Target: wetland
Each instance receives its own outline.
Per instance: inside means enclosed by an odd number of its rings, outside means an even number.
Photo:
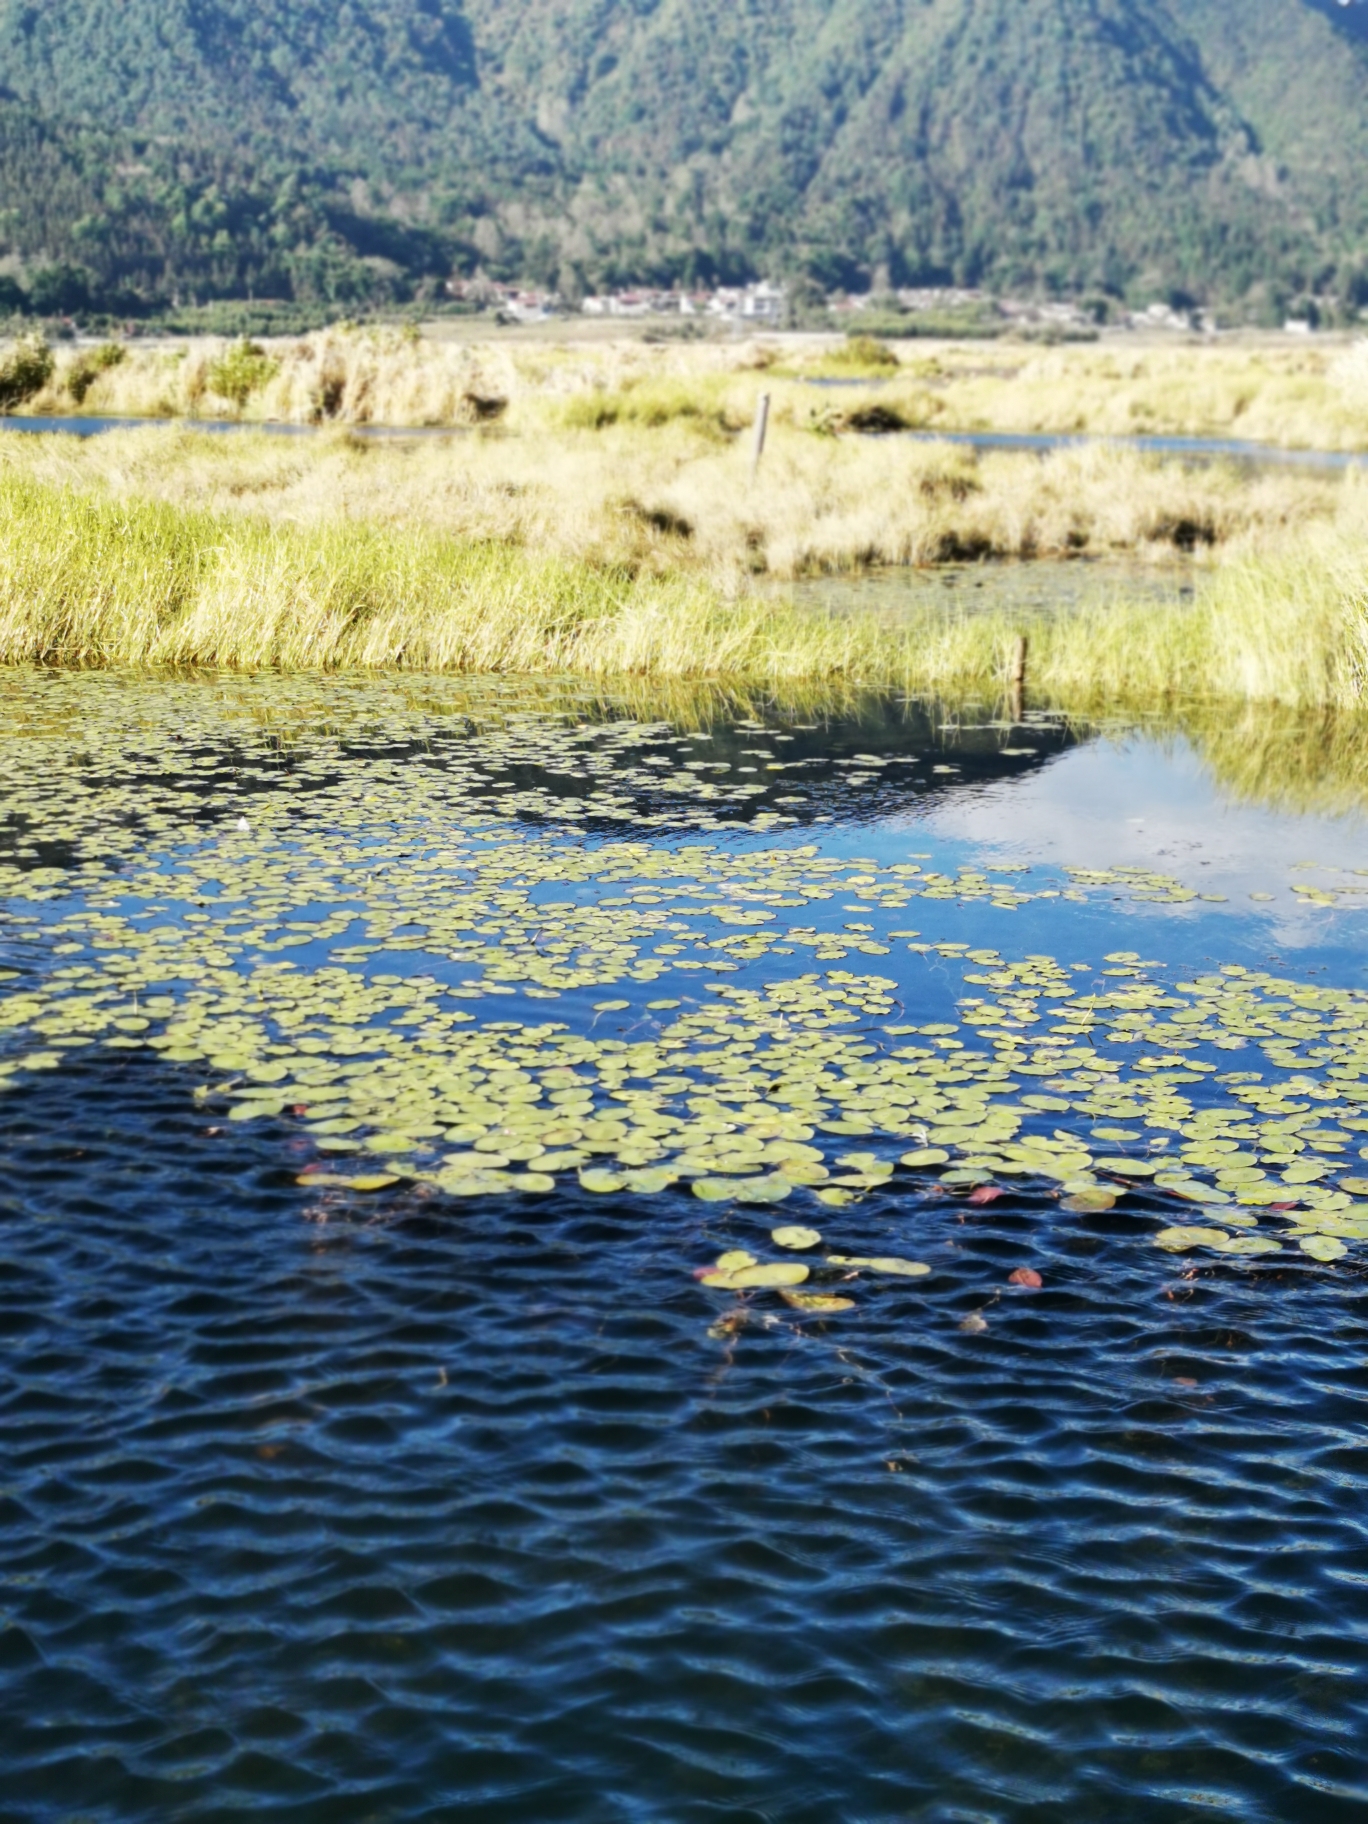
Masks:
[[[1365,1808],[1364,1356],[1368,1337],[1368,490],[1368,345],[1069,350],[833,347],[830,338],[683,347],[434,344],[391,332],[337,331],[289,345],[35,352],[33,413],[186,418],[86,438],[0,433],[0,1756],[15,1818],[397,1824],[470,1810],[484,1820],[1030,1823],[1111,1812],[1132,1824],[1360,1818]],[[1141,437],[1324,453],[1344,466],[1186,459]],[[978,447],[996,436],[1119,439],[1029,452]]]

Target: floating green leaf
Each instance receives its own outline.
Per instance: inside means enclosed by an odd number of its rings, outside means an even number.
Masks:
[[[830,1255],[828,1264],[873,1270],[891,1275],[916,1278],[928,1275],[932,1269],[925,1263],[894,1257],[852,1257],[841,1255]]]
[[[401,1181],[396,1175],[380,1173],[349,1176],[326,1173],[310,1173],[298,1177],[296,1182],[310,1189],[320,1187],[341,1188],[359,1192],[375,1192],[392,1186]]]
[[[721,1202],[735,1199],[746,1181],[741,1179],[700,1178],[694,1181],[692,1188],[694,1196],[706,1202]]]
[[[1321,1262],[1329,1263],[1344,1257],[1348,1251],[1344,1242],[1336,1237],[1323,1234],[1317,1234],[1302,1237],[1298,1243],[1301,1250]]]
[[[1226,1230],[1212,1228],[1180,1225],[1166,1228],[1155,1236],[1156,1245],[1173,1252],[1183,1252],[1199,1247],[1223,1248],[1233,1239]]]
[[[584,1190],[597,1194],[607,1194],[624,1189],[627,1180],[621,1175],[601,1169],[592,1169],[579,1172],[579,1183]]]
[[[1072,1193],[1063,1199],[1061,1207],[1075,1213],[1099,1212],[1114,1208],[1117,1201],[1117,1196],[1108,1190],[1090,1188]]]
[[[800,1285],[809,1277],[809,1268],[799,1263],[779,1262],[739,1266],[731,1270],[717,1269],[702,1276],[701,1283],[716,1289],[738,1290],[775,1289]]]
[[[786,1288],[781,1290],[781,1295],[788,1304],[799,1311],[815,1314],[837,1313],[855,1308],[855,1300],[835,1294],[797,1292]]]
[[[773,1229],[770,1237],[778,1246],[799,1251],[814,1248],[820,1245],[822,1238],[820,1232],[807,1227],[790,1225]]]

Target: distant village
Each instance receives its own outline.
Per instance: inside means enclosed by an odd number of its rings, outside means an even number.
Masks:
[[[790,294],[783,284],[761,281],[743,286],[693,290],[634,287],[586,297],[574,305],[557,294],[479,278],[449,280],[447,290],[452,299],[492,310],[511,323],[544,323],[578,314],[589,318],[629,320],[674,319],[746,329],[780,329],[791,323]],[[876,294],[832,294],[825,305],[833,325],[857,333],[862,319],[886,319],[890,312],[918,315],[998,318],[1004,326],[1065,334],[1092,331],[1097,321],[1095,314],[1077,302],[997,298],[979,289],[911,288]],[[1201,310],[1185,311],[1157,302],[1142,310],[1110,315],[1111,324],[1141,330],[1210,331],[1215,325]],[[1294,320],[1285,326],[1290,332],[1311,327]]]

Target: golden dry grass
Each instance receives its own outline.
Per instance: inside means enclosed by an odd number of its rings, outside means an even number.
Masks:
[[[293,439],[245,431],[219,437],[172,428],[115,433],[97,439],[7,438],[0,445],[5,470],[76,491],[256,516],[295,526],[365,525],[434,532],[596,566],[706,581],[724,596],[741,593],[757,575],[782,579],[969,557],[1066,557],[1083,553],[1172,557],[1175,547],[1257,549],[1336,518],[1351,487],[1332,476],[1286,472],[1249,475],[1228,467],[1185,468],[1108,446],[1076,447],[1041,458],[887,439],[814,437],[778,424],[754,482],[747,449],[682,419],[661,430],[627,422],[602,431],[558,427],[523,433],[502,428],[404,444],[363,442],[338,432]]]

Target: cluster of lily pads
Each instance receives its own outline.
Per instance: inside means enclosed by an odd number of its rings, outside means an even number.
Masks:
[[[1229,967],[1174,983],[1132,950],[1093,966],[926,936],[895,921],[910,905],[1015,909],[1032,898],[1185,903],[1197,896],[1177,882],[1139,869],[1071,869],[1039,885],[1014,868],[926,869],[931,855],[846,859],[752,821],[744,845],[692,840],[693,786],[672,806],[653,773],[647,840],[610,834],[632,764],[679,731],[631,720],[601,723],[523,709],[479,721],[450,703],[416,706],[373,684],[300,717],[260,715],[261,697],[236,686],[24,680],[5,685],[18,710],[1,745],[0,1090],[91,1048],[157,1054],[238,1120],[284,1119],[311,1136],[318,1162],[300,1175],[310,1188],[364,1194],[407,1181],[446,1196],[688,1194],[707,1204],[838,1211],[877,1195],[967,1197],[1022,1185],[1084,1213],[1141,1193],[1161,1248],[1337,1258],[1368,1235],[1368,996]],[[773,1231],[777,1261],[730,1249],[702,1277],[723,1292],[775,1288],[803,1310],[842,1310],[846,1294],[804,1287],[822,1231],[796,1220]],[[620,783],[592,811],[607,827],[589,834],[542,778],[499,801],[488,788],[499,767],[602,771]],[[843,1276],[926,1272],[902,1257],[830,1254]],[[959,972],[959,995],[933,987],[928,966]]]

